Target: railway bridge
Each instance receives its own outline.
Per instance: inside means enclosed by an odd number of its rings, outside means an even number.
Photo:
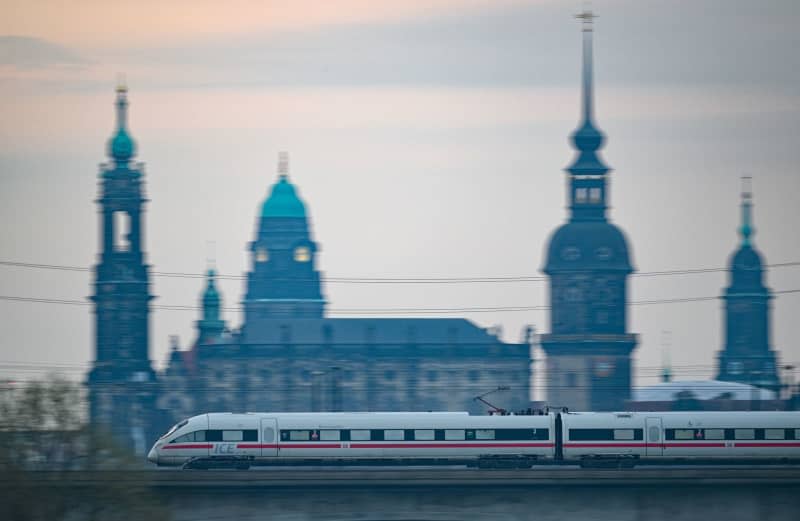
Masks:
[[[320,520],[343,521],[459,521],[472,519],[557,521],[590,519],[599,521],[656,520],[683,521],[796,520],[800,514],[800,467],[732,467],[651,467],[628,469],[535,468],[531,470],[484,470],[453,468],[379,469],[347,468],[270,468],[246,471],[208,471],[74,472],[66,479],[41,473],[37,479],[42,488],[54,486],[54,482],[74,490],[76,495],[102,480],[145,482],[149,490],[168,505],[176,521],[220,520],[235,519],[239,521],[259,520],[282,521]]]

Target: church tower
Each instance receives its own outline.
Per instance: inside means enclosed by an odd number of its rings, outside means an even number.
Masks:
[[[279,177],[261,208],[255,240],[250,245],[252,267],[247,277],[247,290],[244,302],[245,312],[245,324],[253,324],[257,319],[272,318],[323,318],[325,302],[321,292],[320,277],[315,265],[318,246],[311,238],[309,222],[305,208],[288,176],[288,154],[281,153],[279,159]]]
[[[547,402],[553,406],[565,406],[575,410],[621,410],[630,397],[631,379],[631,354],[637,343],[637,336],[627,332],[627,280],[633,270],[624,233],[607,219],[608,177],[609,170],[598,154],[605,138],[595,124],[593,111],[592,12],[585,12],[577,16],[582,22],[583,44],[582,95],[582,122],[571,138],[577,153],[572,163],[566,170],[568,177],[569,218],[550,238],[543,271],[549,276],[550,304],[550,333],[541,336],[541,345],[547,356]]]
[[[150,293],[148,267],[145,263],[143,248],[143,206],[146,201],[143,191],[143,164],[133,162],[135,143],[128,133],[127,120],[127,89],[121,85],[116,92],[117,127],[108,147],[110,162],[101,165],[100,174],[100,249],[99,261],[94,270],[95,360],[88,378],[91,420],[94,425],[107,429],[121,442],[143,455],[154,434],[146,431],[151,422],[146,417],[153,412],[154,375],[149,358],[149,302],[153,297]]]
[[[740,245],[729,260],[729,284],[723,296],[725,313],[724,326],[724,346],[718,357],[718,380],[756,385],[778,391],[780,383],[776,366],[776,354],[770,347],[770,321],[771,291],[764,283],[764,271],[762,257],[752,244],[751,238],[755,231],[752,225],[752,195],[749,185],[750,178],[744,178],[741,207]]]
[[[215,284],[216,274],[215,269],[209,269],[207,273],[207,285],[202,297],[202,319],[197,321],[198,337],[197,344],[204,344],[211,343],[221,335],[225,328],[225,323],[221,316],[221,298]]]

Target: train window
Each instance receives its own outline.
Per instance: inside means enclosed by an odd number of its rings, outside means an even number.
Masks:
[[[257,429],[248,429],[243,431],[243,436],[242,440],[245,441],[258,441],[258,433]]]
[[[656,442],[660,441],[660,429],[659,427],[654,425],[649,428],[649,440],[652,442]]]
[[[480,440],[491,440],[495,439],[495,430],[491,429],[476,429],[475,432],[475,439]]]
[[[734,436],[735,434],[735,439],[740,440],[751,440],[755,439],[755,429],[735,429]]]
[[[794,439],[796,440],[800,440],[800,429],[794,429]]]
[[[188,424],[188,419],[185,419],[174,425],[163,435],[162,435],[160,439],[166,438],[172,434],[177,430],[182,427]]]
[[[704,429],[705,440],[725,440],[725,429]]]
[[[310,431],[306,430],[290,430],[289,433],[289,441],[310,441]]]
[[[322,441],[340,441],[341,435],[339,430],[320,430],[319,439]]]
[[[404,430],[404,439],[408,441],[413,441],[414,439],[414,430],[412,429],[408,429]]]
[[[196,431],[194,434],[194,441],[206,441],[206,431],[202,430],[204,431]]]
[[[549,436],[549,430],[545,428],[546,429],[496,429],[494,433],[495,439],[500,440],[547,440]],[[570,431],[582,430],[584,429],[573,429]]]
[[[695,439],[695,433],[694,429],[674,429],[674,439],[679,440],[691,440]]]
[[[465,440],[465,429],[445,429],[445,440]]]
[[[222,441],[222,431],[220,430],[209,430],[207,431],[206,432],[206,440],[209,441]]]
[[[243,431],[239,430],[222,430],[222,441],[243,441]]]
[[[414,431],[414,439],[420,441],[428,441],[436,439],[434,435],[434,430],[430,429],[419,429]]]
[[[391,441],[400,441],[404,440],[404,431],[397,429],[384,430],[384,440]]]
[[[275,431],[272,427],[266,427],[265,429],[264,427],[263,438],[263,442],[268,443],[270,443],[274,441]]]
[[[634,429],[614,429],[614,440],[634,440]]]
[[[194,441],[194,433],[190,433],[183,435],[171,441],[170,443],[184,443],[192,441]]]
[[[445,439],[445,431],[441,429],[436,429],[434,432],[434,437],[436,441],[444,441]]]
[[[350,430],[350,437],[351,441],[366,441],[370,440],[370,431],[363,429]]]
[[[784,429],[764,429],[764,438],[768,440],[783,440],[785,437]]]
[[[373,441],[383,441],[384,439],[384,431],[382,430],[374,429],[370,431],[370,440]]]

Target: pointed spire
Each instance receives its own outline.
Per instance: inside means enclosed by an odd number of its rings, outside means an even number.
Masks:
[[[597,156],[596,151],[602,146],[604,139],[602,132],[596,128],[594,121],[593,76],[593,19],[598,17],[587,9],[575,16],[582,21],[583,46],[582,85],[582,120],[579,128],[573,133],[572,138],[573,143],[578,152],[578,156],[567,171],[574,175],[603,175],[610,170]]]
[[[742,246],[750,246],[750,237],[754,234],[754,230],[752,226],[752,190],[751,186],[752,178],[750,177],[742,176],[741,209],[741,225],[739,229],[739,232],[742,238]]]

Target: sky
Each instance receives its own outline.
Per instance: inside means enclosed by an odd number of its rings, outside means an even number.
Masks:
[[[585,5],[569,0],[246,1],[0,1],[0,261],[91,267],[98,253],[97,176],[114,124],[114,88],[122,74],[129,89],[130,128],[146,170],[146,250],[153,272],[203,273],[212,257],[220,274],[241,275],[248,269],[247,244],[254,236],[257,212],[275,178],[278,151],[289,151],[291,178],[306,203],[320,250],[317,266],[329,277],[485,277],[540,276],[549,235],[566,219],[564,168],[574,155],[567,138],[579,121],[581,35],[575,15]],[[595,85],[597,122],[608,138],[602,155],[611,167],[611,219],[625,230],[637,272],[723,268],[738,242],[740,176],[753,176],[755,244],[770,264],[800,262],[800,242],[797,238],[800,150],[800,8],[794,0],[597,0],[591,4],[595,14]],[[0,378],[25,378],[56,370],[79,378],[93,360],[92,315],[89,306],[0,300]],[[712,377],[721,340],[721,301],[712,300],[630,306],[630,330],[641,335],[635,355],[636,385],[654,384],[666,355],[678,380]],[[540,281],[460,284],[325,284],[330,311],[531,306],[547,305],[547,284]],[[0,266],[0,296],[86,301],[92,290],[90,272]],[[629,296],[632,302],[718,296],[727,282],[723,271],[698,274],[632,277]],[[169,335],[178,335],[183,349],[193,343],[198,312],[155,309],[151,316],[151,359],[160,368],[169,354]],[[800,310],[800,293],[785,293],[773,299],[772,340],[783,362],[800,364],[800,353],[793,322]],[[454,312],[484,327],[500,327],[504,340],[518,342],[525,324],[548,332],[548,311]],[[197,278],[154,277],[155,305],[197,305],[203,283]],[[800,289],[800,266],[770,268],[767,283],[776,291]],[[237,307],[243,296],[242,280],[220,281],[225,307]],[[231,328],[242,324],[235,310],[224,313]]]

